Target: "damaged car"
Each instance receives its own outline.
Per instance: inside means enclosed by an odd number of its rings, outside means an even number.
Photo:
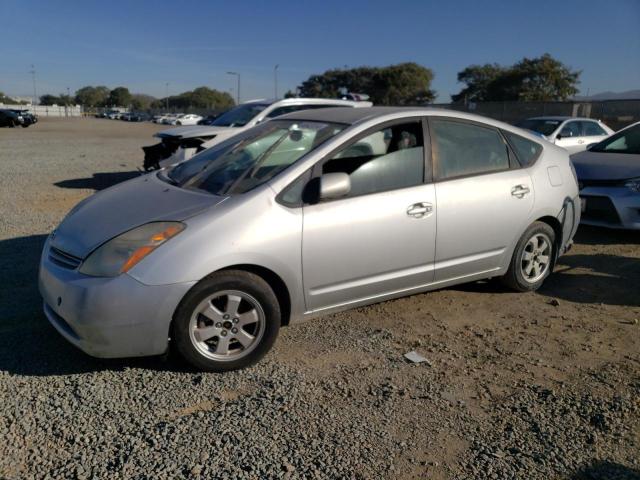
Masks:
[[[335,107],[360,108],[372,106],[370,102],[315,98],[290,98],[279,100],[255,100],[241,104],[217,117],[210,125],[181,127],[162,131],[154,135],[161,140],[157,145],[142,147],[145,154],[143,166],[146,171],[162,168],[177,164],[190,158],[194,155],[262,122],[278,116],[302,110]]]

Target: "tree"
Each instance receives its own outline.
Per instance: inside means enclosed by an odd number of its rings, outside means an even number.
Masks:
[[[91,86],[86,86],[76,91],[75,99],[75,103],[88,107],[100,107],[106,105],[110,92],[109,88],[105,86],[99,86],[95,87]]]
[[[369,67],[365,66],[349,69],[336,69],[327,71],[320,75],[313,75],[299,86],[300,96],[309,97],[339,98],[343,94],[348,92],[368,94],[374,103],[380,105],[419,105],[430,102],[435,98],[435,92],[430,87],[433,77],[433,72],[429,69],[414,63],[410,62],[384,67]]]
[[[0,104],[24,104],[28,103],[24,101],[19,101],[7,96],[2,92],[0,92]]]
[[[208,109],[219,111],[227,110],[236,104],[230,94],[206,87],[199,87],[191,91],[184,92],[176,96],[160,99],[153,103],[151,107],[158,108],[164,108],[167,104],[171,108],[185,110],[192,108]]]
[[[131,107],[135,110],[140,111],[147,110],[151,107],[152,103],[156,101],[156,98],[152,96],[144,94],[132,94]]]
[[[458,73],[458,81],[467,84],[459,93],[451,96],[454,102],[479,101],[551,101],[565,100],[579,92],[577,88],[581,72],[572,70],[548,54],[544,54],[540,57],[531,59],[525,58],[510,67],[504,67],[496,64],[474,65],[470,66]]]
[[[61,98],[59,96],[55,96],[50,94],[46,94],[41,96],[40,95],[39,104],[42,105],[48,106],[55,105],[63,105]]]
[[[132,100],[132,96],[127,87],[117,87],[111,91],[107,100],[107,105],[114,106],[127,107],[131,104]]]

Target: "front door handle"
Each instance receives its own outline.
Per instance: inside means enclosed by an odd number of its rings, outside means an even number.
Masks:
[[[576,142],[579,144],[584,144],[585,142],[585,141],[581,139]]]
[[[524,185],[515,185],[511,190],[511,195],[516,197],[518,198],[522,198],[529,193],[530,193],[530,190],[528,186]]]
[[[417,218],[421,218],[431,214],[433,210],[433,204],[426,202],[420,202],[409,206],[406,211],[407,215]]]

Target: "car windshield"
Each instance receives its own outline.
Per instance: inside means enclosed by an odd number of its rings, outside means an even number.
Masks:
[[[590,148],[588,149],[593,152],[612,153],[635,154],[640,154],[640,124],[626,129],[615,134]]]
[[[301,158],[344,129],[346,125],[318,122],[270,121],[239,134],[195,156],[188,161],[177,165],[167,172],[167,179],[179,187],[203,190],[213,194],[220,195],[245,192],[268,181]]]
[[[528,119],[516,125],[521,128],[530,130],[546,136],[551,135],[557,128],[562,121],[550,119]]]
[[[257,115],[270,105],[266,103],[264,104],[252,103],[250,104],[246,104],[240,105],[224,113],[215,120],[212,124],[213,126],[234,127],[240,127],[244,126],[252,120]]]

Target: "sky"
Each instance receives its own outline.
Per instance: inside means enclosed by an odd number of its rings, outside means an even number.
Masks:
[[[442,103],[464,86],[456,81],[457,72],[472,64],[497,63],[509,66],[524,57],[534,57],[549,53],[573,69],[581,70],[581,95],[610,91],[617,92],[640,88],[640,0],[483,0],[285,1],[108,0],[0,0],[0,16],[4,41],[0,42],[0,91],[13,96],[33,96],[31,65],[35,66],[38,95],[72,92],[86,85],[126,86],[133,92],[155,95],[176,94],[203,85],[236,94],[236,77],[226,74],[231,70],[241,74],[241,100],[274,97],[274,65],[278,65],[279,96],[309,77],[332,68],[386,65],[411,61],[432,69],[435,75],[432,85]]]

